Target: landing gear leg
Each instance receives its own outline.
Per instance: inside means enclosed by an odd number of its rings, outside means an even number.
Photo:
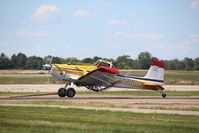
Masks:
[[[159,91],[162,95],[163,98],[166,98],[167,95],[165,95],[167,94],[161,91]]]

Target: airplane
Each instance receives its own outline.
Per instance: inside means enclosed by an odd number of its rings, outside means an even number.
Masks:
[[[67,96],[68,97],[74,97],[76,93],[75,89],[72,86],[76,85],[78,87],[83,86],[90,90],[96,91],[96,92],[105,90],[112,87],[122,88],[137,89],[142,89],[159,91],[162,95],[163,99],[164,98],[166,97],[166,93],[163,92],[164,88],[163,89],[164,81],[164,63],[160,61],[153,59],[150,67],[146,75],[147,76],[142,77],[128,76],[120,74],[120,71],[116,69],[116,67],[110,62],[103,60],[99,60],[97,61],[93,64],[89,66],[83,65],[60,64],[47,64],[43,65],[43,68],[48,69],[51,75],[57,79],[62,81],[65,82],[65,87],[58,89],[58,96],[63,97]],[[52,62],[52,58],[51,61],[49,62]]]

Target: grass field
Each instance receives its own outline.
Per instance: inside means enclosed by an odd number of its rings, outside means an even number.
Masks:
[[[0,73],[0,84],[39,84],[58,83],[63,83],[59,81],[58,81],[48,74],[34,74],[28,73],[30,74],[25,73],[25,75],[21,69],[20,72],[18,74],[16,70],[12,70],[14,71],[13,73],[11,69],[10,72],[11,73],[10,75],[8,69],[5,74],[3,70],[1,70]],[[199,71],[178,71],[168,70],[166,71],[165,72],[165,84],[170,85],[199,85]],[[121,70],[121,73],[130,76],[136,76],[141,77],[145,75],[146,75],[147,71],[145,70]],[[34,73],[36,72],[35,70]]]
[[[21,74],[23,75],[0,75],[0,84],[41,84],[56,83],[64,83],[62,82],[57,80],[52,77],[53,76],[47,75],[25,75]]]
[[[52,133],[71,133],[69,132],[78,133],[89,133],[93,132],[102,133],[115,133],[119,132],[126,133],[161,133],[177,133],[175,132],[185,133],[189,132],[194,133],[199,133],[199,116],[174,115],[158,114],[148,114],[134,113],[122,112],[100,111],[89,110],[77,109],[62,109],[58,108],[38,107],[6,107],[0,106],[0,125],[1,133],[29,133],[34,132],[41,133],[45,132]]]

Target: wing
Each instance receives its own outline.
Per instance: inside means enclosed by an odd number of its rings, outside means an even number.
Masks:
[[[92,86],[110,86],[117,81],[113,78],[115,74],[117,74],[121,73],[117,70],[109,67],[103,66],[101,67],[100,67],[95,70],[90,72],[83,76],[78,79],[78,83],[85,86],[87,85]]]

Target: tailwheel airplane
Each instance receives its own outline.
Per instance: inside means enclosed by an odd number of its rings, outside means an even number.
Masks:
[[[120,72],[114,67],[112,63],[107,61],[101,60],[99,60],[92,65],[90,66],[79,65],[57,64],[47,64],[43,65],[44,68],[49,70],[50,74],[57,79],[65,82],[66,84],[64,88],[60,88],[58,91],[58,95],[61,97],[65,97],[66,96],[70,97],[74,97],[76,93],[75,89],[71,86],[76,85],[77,87],[82,86],[83,86],[90,90],[97,91],[102,91],[107,89],[111,87],[125,88],[134,89],[142,89],[159,91],[162,95],[162,97],[166,98],[166,94],[163,92],[164,88],[163,89],[164,81],[164,63],[160,61],[153,59],[152,62],[151,66],[146,75],[146,76],[142,77],[128,76],[120,74]]]

